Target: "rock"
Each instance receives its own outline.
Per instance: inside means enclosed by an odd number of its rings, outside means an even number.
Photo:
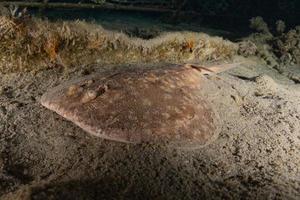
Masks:
[[[255,93],[256,96],[272,96],[276,95],[278,87],[276,82],[270,77],[266,75],[260,75],[262,76],[258,76],[255,81],[256,81],[257,85]]]

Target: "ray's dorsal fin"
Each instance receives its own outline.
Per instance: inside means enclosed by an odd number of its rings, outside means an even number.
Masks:
[[[239,63],[234,63],[224,64],[208,66],[204,66],[195,64],[185,64],[186,67],[189,67],[197,70],[201,72],[201,74],[206,75],[215,74],[223,72],[234,68],[239,67],[244,63],[241,62]]]

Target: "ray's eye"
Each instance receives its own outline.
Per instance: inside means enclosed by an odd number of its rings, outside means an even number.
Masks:
[[[82,103],[86,103],[95,99],[99,96],[99,93],[97,91],[93,90],[89,90],[85,92],[81,100]]]

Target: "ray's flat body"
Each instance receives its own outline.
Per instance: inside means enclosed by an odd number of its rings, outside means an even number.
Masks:
[[[42,96],[41,101],[42,105],[73,122],[92,135],[111,140],[129,143],[154,142],[166,142],[180,148],[192,148],[202,146],[209,143],[216,135],[220,126],[218,116],[210,104],[202,97],[200,92],[204,77],[201,75],[211,70],[204,68],[199,68],[189,65],[183,66],[174,66],[163,69],[139,69],[123,72],[98,73],[64,83],[59,86],[48,91]]]

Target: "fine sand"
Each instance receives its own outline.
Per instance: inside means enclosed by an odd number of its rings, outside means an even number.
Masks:
[[[219,115],[221,122],[220,132],[215,141],[205,147],[194,150],[181,150],[157,144],[140,144],[136,145],[114,142],[91,136],[72,123],[64,119],[55,113],[41,106],[40,97],[46,90],[66,81],[87,74],[116,67],[134,67],[125,65],[115,66],[91,66],[83,70],[80,66],[70,69],[53,68],[34,73],[28,72],[4,74],[0,75],[0,199],[7,199],[198,199],[299,199],[300,195],[300,86],[253,58],[248,60],[246,65],[215,76],[208,76],[203,88],[203,96],[209,100]],[[139,65],[135,67],[150,67]]]
[[[79,67],[66,70],[59,68],[46,70],[35,73],[23,73],[4,74],[0,76],[1,93],[0,100],[0,199],[142,199],[300,199],[300,86],[254,59],[248,59],[246,65],[215,76],[208,76],[203,87],[203,94],[214,107],[222,122],[219,135],[211,144],[196,150],[180,150],[157,144],[142,144],[136,145],[114,142],[91,136],[72,123],[64,119],[55,113],[41,106],[40,97],[48,89],[73,78],[114,67],[152,67],[150,66],[91,66],[83,70]]]

